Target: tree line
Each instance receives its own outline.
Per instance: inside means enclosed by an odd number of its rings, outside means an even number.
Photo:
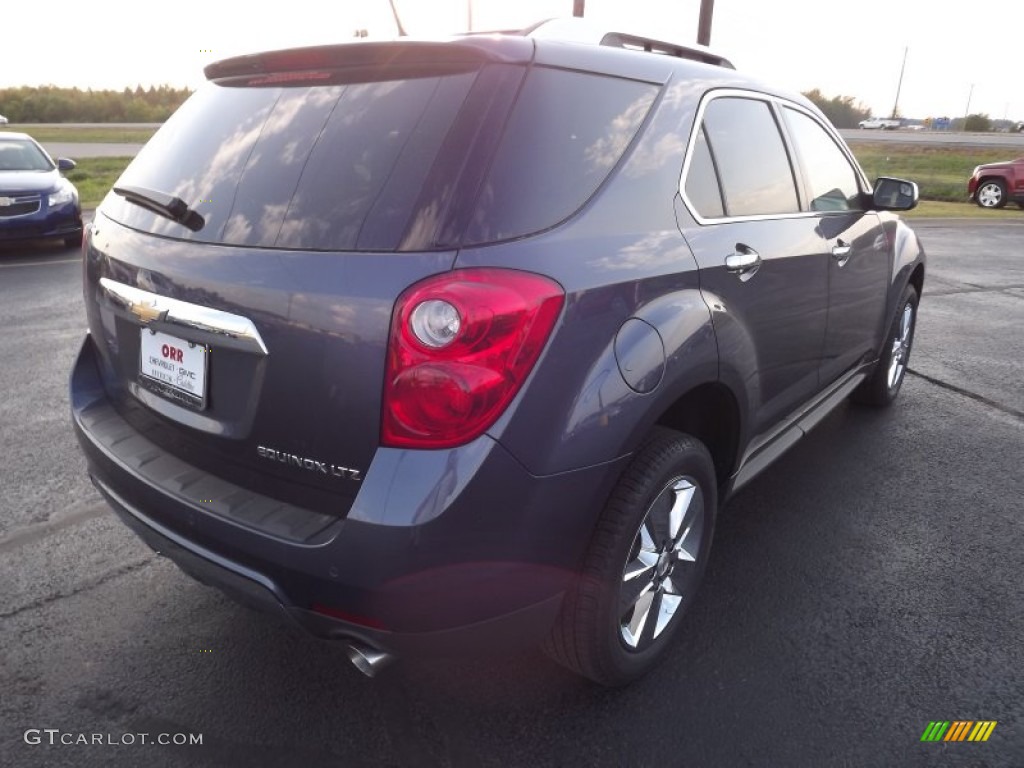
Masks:
[[[59,123],[63,122],[108,123],[128,122],[155,123],[164,122],[192,92],[187,88],[174,88],[168,85],[152,86],[145,90],[141,85],[133,89],[126,87],[122,91],[67,88],[51,86],[0,88],[0,112],[12,123]],[[828,98],[817,88],[803,94],[818,107],[836,128],[856,128],[860,121],[871,117],[871,110],[852,96],[839,95]],[[987,116],[978,114],[952,120],[945,126],[953,130],[988,131],[997,127]]]
[[[802,94],[816,105],[836,128],[857,128],[861,121],[871,117],[871,110],[852,96],[840,95],[828,98],[817,88]],[[941,122],[929,118],[924,121],[925,128],[940,127],[944,129],[956,131],[983,132],[1009,128],[1011,121],[993,121],[987,114],[972,114],[967,116],[950,119],[942,117]],[[896,117],[902,117],[897,112]]]
[[[857,128],[860,121],[871,118],[871,109],[860,103],[855,101],[855,97],[839,95],[829,98],[824,95],[817,89],[802,93],[809,100],[816,105],[836,128]]]
[[[192,92],[188,89],[161,85],[145,89],[138,85],[135,89],[126,87],[123,91],[70,88],[51,86],[0,88],[0,112],[12,123],[50,123],[73,122],[97,123],[138,122],[164,122]]]

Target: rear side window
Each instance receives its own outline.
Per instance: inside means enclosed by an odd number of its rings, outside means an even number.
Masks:
[[[747,98],[719,97],[710,102],[705,110],[703,125],[721,183],[726,216],[775,215],[800,212],[793,171],[780,133],[768,102]]]
[[[464,239],[468,243],[492,242],[520,236],[551,227],[574,213],[591,197],[625,152],[654,102],[658,89],[655,85],[605,76],[536,67],[528,76],[511,115],[491,168],[485,179]]]

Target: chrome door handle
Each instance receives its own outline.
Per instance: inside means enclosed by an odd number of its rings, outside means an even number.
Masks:
[[[852,246],[840,239],[832,248],[831,252],[840,267],[845,265],[849,258],[852,251]]]
[[[726,269],[731,273],[738,274],[743,281],[750,279],[756,272],[759,268],[761,264],[761,257],[756,251],[749,247],[742,244],[736,244],[736,252],[726,257],[725,262]]]

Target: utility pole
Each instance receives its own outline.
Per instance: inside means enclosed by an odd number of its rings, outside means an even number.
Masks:
[[[390,5],[396,24],[399,36],[407,36],[407,32],[405,30],[403,26],[397,10],[395,6],[394,0],[389,0]]]
[[[964,130],[966,130],[966,124],[967,120],[970,115],[970,106],[973,95],[974,84],[972,83],[970,87],[969,94],[965,111],[965,119]]]
[[[473,30],[473,5],[472,0],[467,0],[467,31],[472,32]]]
[[[573,16],[581,18],[584,16],[584,12],[585,0],[574,0],[573,7]]]
[[[891,116],[892,119],[896,119],[898,115],[898,104],[900,96],[907,58],[909,48],[905,46],[905,50],[899,78],[895,101]]]
[[[699,45],[710,46],[714,4],[714,0],[701,0],[697,41]]]

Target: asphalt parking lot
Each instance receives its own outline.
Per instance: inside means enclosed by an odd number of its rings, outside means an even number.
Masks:
[[[9,766],[378,766],[1024,766],[1024,334],[1024,211],[1020,223],[934,222],[917,225],[930,258],[910,374],[897,404],[886,413],[844,405],[722,511],[704,588],[666,665],[627,690],[607,691],[582,682],[531,652],[509,659],[397,664],[372,681],[350,667],[342,651],[273,624],[187,578],[142,545],[111,515],[89,483],[70,428],[65,379],[84,332],[78,253],[57,249],[0,247],[0,436],[0,765]],[[986,743],[921,743],[922,732],[934,720],[991,720],[999,723]],[[202,734],[202,745],[143,745],[142,734]],[[44,729],[104,737],[101,744],[50,745]],[[41,744],[25,743],[29,729],[39,730]]]

